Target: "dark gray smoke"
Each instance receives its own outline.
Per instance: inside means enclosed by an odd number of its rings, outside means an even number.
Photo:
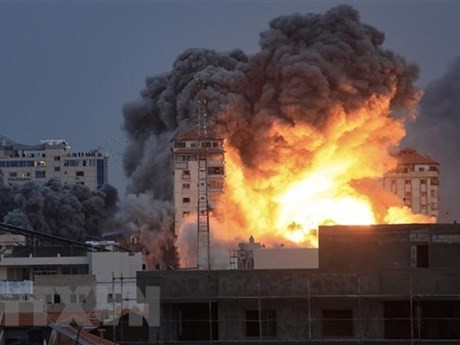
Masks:
[[[44,233],[56,235],[71,239],[84,241],[87,235],[100,236],[105,222],[116,210],[117,197],[117,190],[111,185],[104,185],[100,190],[92,191],[87,186],[77,185],[65,185],[57,180],[51,180],[43,184],[30,182],[23,185],[11,186],[6,186],[0,183],[0,218],[8,224]]]
[[[281,16],[272,20],[267,30],[260,35],[260,51],[250,57],[240,50],[221,52],[203,49],[189,49],[177,57],[170,72],[148,78],[140,99],[124,105],[124,128],[130,141],[124,156],[124,168],[130,178],[129,193],[151,192],[156,199],[167,201],[172,199],[171,141],[176,134],[189,129],[196,124],[197,113],[195,107],[198,97],[207,97],[211,125],[238,151],[244,164],[251,169],[259,169],[265,160],[282,161],[282,157],[299,148],[288,147],[282,134],[272,131],[275,121],[292,126],[309,123],[321,131],[332,116],[337,113],[337,106],[347,115],[375,97],[390,99],[392,111],[399,116],[404,116],[413,108],[419,97],[419,92],[412,86],[418,75],[418,67],[406,63],[404,59],[390,51],[383,49],[384,35],[376,29],[360,22],[359,13],[349,6],[337,6],[322,15],[313,14]],[[305,148],[302,153],[306,162],[311,153]],[[269,175],[271,171],[260,171]]]
[[[460,189],[459,177],[460,173],[460,162],[459,158],[460,144],[460,57],[457,57],[450,65],[445,74],[439,79],[429,84],[421,100],[418,120],[410,129],[407,140],[407,144],[412,146],[427,154],[440,163],[440,204],[439,215],[440,221],[446,221],[460,220],[460,207],[459,203]]]
[[[412,109],[420,94],[412,85],[419,75],[416,65],[408,65],[403,58],[381,47],[384,41],[384,34],[372,27],[361,23],[358,12],[349,6],[339,6],[329,10],[323,15],[314,14],[282,16],[271,20],[269,29],[260,35],[261,51],[252,56],[247,56],[240,49],[224,53],[201,49],[190,49],[178,56],[170,72],[148,78],[140,99],[124,106],[124,128],[130,141],[124,156],[125,171],[131,179],[128,192],[137,193],[149,190],[160,200],[170,200],[172,194],[170,141],[177,133],[188,129],[196,123],[196,102],[198,94],[204,94],[208,100],[210,120],[240,153],[247,165],[257,166],[259,161],[275,154],[283,144],[282,138],[269,136],[268,130],[272,127],[274,119],[279,119],[294,126],[299,123],[308,123],[320,128],[326,123],[333,110],[330,104],[341,104],[347,113],[369,100],[372,95],[391,96],[392,110],[399,112]],[[206,82],[204,91],[199,80]]]

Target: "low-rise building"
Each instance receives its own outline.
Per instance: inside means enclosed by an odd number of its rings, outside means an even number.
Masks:
[[[72,247],[23,247],[14,247],[11,256],[0,255],[0,279],[7,281],[30,282],[34,289],[33,298],[40,300],[46,305],[48,311],[56,311],[74,305],[84,306],[86,310],[96,310],[103,319],[118,317],[123,309],[132,310],[143,312],[143,305],[138,304],[136,300],[136,272],[142,269],[142,253],[121,252],[117,251],[89,252],[85,249]]]
[[[400,225],[350,226],[321,226],[319,230],[319,269],[272,269],[200,271],[190,270],[138,272],[139,302],[147,302],[152,311],[159,307],[158,324],[150,324],[150,340],[168,344],[180,342],[235,344],[256,342],[262,344],[371,344],[459,344],[460,337],[460,224],[405,224]]]

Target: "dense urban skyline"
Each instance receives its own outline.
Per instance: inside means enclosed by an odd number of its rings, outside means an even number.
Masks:
[[[1,134],[22,143],[33,144],[44,138],[66,138],[75,150],[87,150],[100,146],[108,147],[110,158],[110,181],[123,195],[126,182],[122,170],[122,158],[125,142],[121,127],[123,119],[121,110],[124,104],[137,98],[146,77],[169,70],[175,58],[185,49],[196,47],[226,51],[238,48],[250,54],[257,50],[259,33],[267,28],[270,19],[283,14],[314,12],[321,13],[340,2],[280,2],[254,1],[246,3],[230,1],[208,2],[105,2],[64,1],[60,2],[4,2],[0,4],[0,34],[5,52],[0,59],[1,78],[0,88],[3,122]],[[420,66],[421,73],[417,85],[422,88],[443,75],[460,50],[460,38],[456,33],[460,4],[453,2],[348,2],[359,11],[363,21],[383,31],[386,36],[385,46]]]

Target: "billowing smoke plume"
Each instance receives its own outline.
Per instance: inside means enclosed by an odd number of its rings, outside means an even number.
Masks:
[[[57,180],[50,180],[42,185],[31,181],[23,185],[7,186],[0,183],[0,217],[2,221],[8,224],[44,233],[56,235],[75,240],[86,241],[86,235],[100,236],[105,221],[116,211],[117,191],[113,186],[106,184],[100,190],[92,191],[87,186],[77,185],[65,185]]]
[[[137,194],[149,191],[156,199],[166,202],[172,199],[171,141],[176,134],[189,129],[197,123],[196,103],[199,97],[207,97],[210,126],[225,138],[228,156],[235,155],[237,163],[242,166],[242,177],[251,178],[253,188],[269,192],[317,162],[316,153],[320,150],[332,157],[339,156],[344,146],[359,156],[365,150],[371,158],[366,159],[357,178],[376,177],[377,173],[373,169],[384,171],[394,166],[394,161],[385,155],[381,160],[377,155],[398,144],[404,135],[403,120],[412,114],[420,93],[412,86],[418,75],[418,69],[393,52],[383,49],[384,34],[372,27],[361,23],[358,12],[349,6],[338,6],[321,15],[314,14],[282,16],[272,20],[267,31],[260,34],[260,52],[250,56],[238,50],[223,53],[204,49],[189,49],[178,56],[170,72],[148,78],[140,99],[124,106],[124,127],[129,139],[129,146],[124,157],[125,170],[131,181],[129,192]],[[252,208],[270,208],[269,204],[258,205],[253,203]],[[246,220],[240,219],[239,226],[247,226]],[[326,147],[329,138],[334,138],[334,143]],[[240,207],[236,202],[231,207]]]
[[[407,144],[417,148],[422,152],[430,155],[440,163],[440,208],[439,213],[440,221],[447,221],[460,220],[460,207],[459,203],[460,189],[459,179],[460,173],[460,162],[459,158],[460,146],[460,57],[457,57],[450,65],[444,76],[429,84],[420,103],[420,108],[418,120],[410,129],[407,139]]]

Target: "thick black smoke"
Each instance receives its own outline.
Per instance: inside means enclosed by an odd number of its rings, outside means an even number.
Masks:
[[[84,241],[87,235],[100,236],[105,222],[116,211],[117,191],[113,186],[106,184],[99,190],[91,191],[88,187],[80,185],[65,185],[57,180],[50,180],[43,184],[30,182],[23,185],[7,186],[0,183],[0,218],[8,224],[44,233],[56,235],[71,239]]]
[[[170,72],[148,78],[140,99],[124,106],[124,127],[129,139],[129,144],[124,156],[125,171],[131,179],[129,193],[152,191],[157,199],[171,200],[172,192],[170,157],[171,139],[179,132],[189,129],[196,123],[196,102],[198,94],[204,94],[208,100],[211,120],[219,131],[239,150],[245,164],[256,167],[259,161],[276,154],[283,145],[283,138],[278,136],[270,137],[269,131],[276,119],[292,125],[308,123],[321,129],[335,110],[331,105],[340,104],[345,113],[353,111],[374,96],[390,97],[393,111],[406,111],[413,107],[419,96],[413,85],[418,76],[417,66],[407,64],[403,58],[383,49],[384,34],[372,27],[361,23],[358,12],[349,6],[339,6],[329,10],[323,15],[314,14],[282,16],[271,20],[269,29],[260,35],[261,51],[250,57],[239,50],[224,53],[201,49],[190,49],[178,56]],[[204,81],[206,86],[203,91],[200,81]]]
[[[460,185],[459,181],[460,171],[460,162],[459,158],[460,146],[460,57],[457,57],[450,65],[445,74],[439,79],[429,84],[421,100],[418,120],[410,129],[407,144],[415,147],[421,151],[432,156],[432,158],[440,163],[440,202],[439,217],[440,221],[447,221],[460,220]]]
[[[359,13],[349,6],[338,6],[322,14],[297,14],[275,18],[270,22],[269,29],[260,34],[260,51],[250,57],[240,50],[221,52],[203,49],[189,49],[178,56],[169,72],[148,79],[139,99],[124,106],[124,128],[130,141],[124,156],[124,169],[130,178],[129,193],[136,194],[146,192],[152,193],[154,198],[165,202],[172,200],[171,141],[176,134],[189,129],[196,124],[197,113],[196,108],[197,100],[204,95],[207,99],[211,125],[236,149],[248,169],[259,169],[261,174],[270,175],[270,170],[263,171],[265,161],[281,162],[297,148],[288,146],[288,133],[280,133],[273,129],[276,122],[294,128],[298,125],[307,124],[321,131],[338,112],[348,115],[358,109],[379,99],[389,100],[393,112],[399,116],[407,115],[419,98],[419,92],[412,86],[418,75],[418,69],[390,51],[383,49],[384,35],[376,29],[360,22]],[[312,154],[308,147],[302,149],[303,161],[307,161]]]

